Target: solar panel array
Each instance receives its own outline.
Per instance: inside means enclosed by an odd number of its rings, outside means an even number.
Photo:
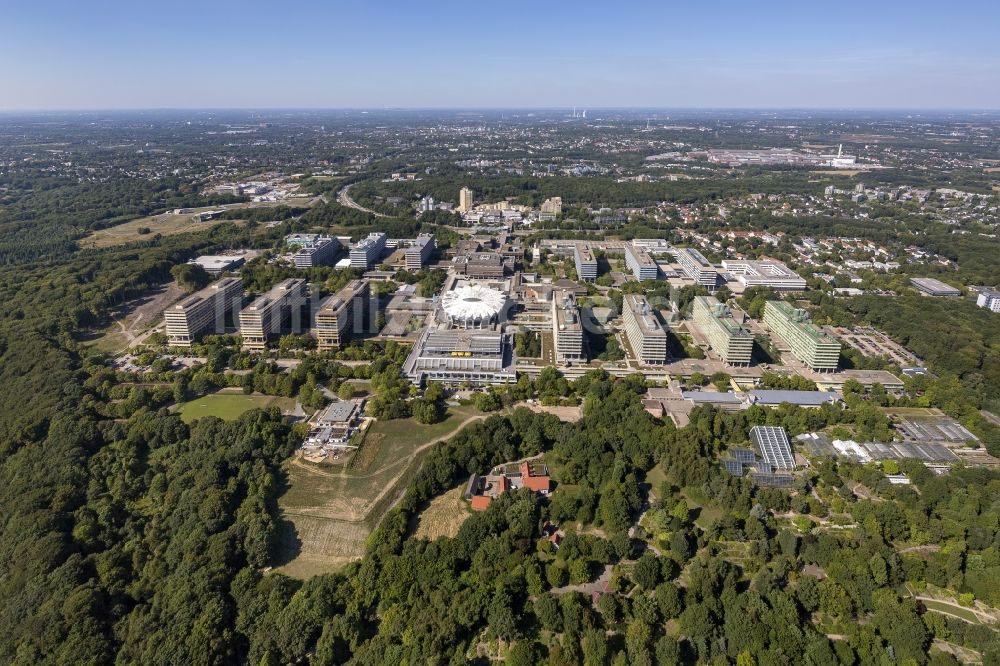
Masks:
[[[728,450],[728,452],[731,458],[736,461],[746,464],[751,464],[756,462],[756,455],[752,450],[743,448],[732,448]]]
[[[791,470],[795,469],[795,464],[789,441],[784,429],[780,427],[770,426],[756,426],[750,430],[751,439],[756,443],[764,460],[776,469]]]

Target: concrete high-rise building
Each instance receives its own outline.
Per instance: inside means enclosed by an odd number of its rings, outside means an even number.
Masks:
[[[807,312],[783,301],[767,301],[763,315],[763,323],[786,342],[794,356],[815,371],[834,371],[838,368],[841,345],[837,338],[824,332],[811,323]]]
[[[336,293],[326,298],[321,304],[315,315],[313,333],[317,341],[319,351],[334,350],[341,348],[353,332],[362,332],[365,316],[369,309],[370,293],[370,283],[366,280],[352,280]]]
[[[699,296],[694,299],[692,311],[694,323],[698,324],[714,352],[718,354],[725,363],[732,365],[750,365],[753,346],[753,338],[750,332],[735,321],[727,307],[714,298]]]
[[[287,246],[295,246],[298,248],[314,248],[320,243],[329,240],[336,240],[334,236],[312,233],[297,233],[285,235],[285,242]]]
[[[976,302],[978,307],[985,308],[993,312],[1000,312],[1000,292],[986,289],[979,293]]]
[[[677,260],[685,274],[697,284],[705,287],[714,292],[718,275],[716,270],[698,250],[691,248],[678,248],[676,252]]]
[[[656,280],[659,275],[659,269],[657,264],[645,249],[628,242],[625,246],[625,255],[626,265],[636,278],[641,281],[650,280]]]
[[[576,305],[573,295],[568,291],[557,291],[552,294],[552,325],[554,346],[557,362],[562,363],[573,361],[585,361],[586,357],[584,353],[584,332],[579,310]]]
[[[578,280],[585,282],[595,282],[598,276],[598,266],[596,258],[590,248],[577,244],[574,249],[574,254],[575,264]]]
[[[243,287],[242,278],[225,277],[189,296],[164,310],[165,327],[169,347],[190,347],[199,335],[213,328],[220,333],[224,331],[227,316],[239,309],[242,305]]]
[[[266,293],[257,298],[239,313],[239,328],[244,348],[251,351],[265,351],[268,339],[280,333],[283,325],[295,309],[300,311],[307,300],[307,281],[300,278],[289,278],[279,283]]]
[[[311,247],[302,247],[293,254],[292,258],[296,268],[310,268],[316,266],[326,265],[333,259],[340,247],[339,241],[335,238],[320,239]]]
[[[419,234],[412,245],[406,248],[404,252],[405,268],[409,271],[420,271],[426,263],[436,247],[433,234]]]
[[[551,197],[542,202],[540,208],[540,212],[545,214],[558,215],[562,214],[562,201],[561,197]]]
[[[661,364],[666,362],[668,357],[668,350],[667,329],[649,303],[645,296],[637,294],[626,294],[623,299],[623,311],[622,315],[626,334],[633,351],[641,362],[647,364]]]
[[[368,270],[378,262],[382,257],[385,251],[387,238],[385,233],[379,232],[373,232],[353,246],[350,250],[350,263],[351,267],[363,270]]]
[[[473,192],[469,187],[464,187],[460,189],[459,198],[458,212],[463,213],[470,211],[474,204]]]

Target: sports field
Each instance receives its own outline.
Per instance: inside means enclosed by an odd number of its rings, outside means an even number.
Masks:
[[[227,421],[234,420],[247,411],[254,408],[266,408],[276,404],[284,412],[295,409],[296,402],[293,398],[289,398],[261,395],[246,395],[241,392],[219,392],[194,399],[182,404],[178,409],[182,420],[187,423],[206,416],[215,416]]]

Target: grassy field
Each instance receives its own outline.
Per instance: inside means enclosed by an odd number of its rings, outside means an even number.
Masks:
[[[284,541],[277,570],[292,576],[303,577],[336,570],[362,554],[367,536],[419,468],[420,462],[433,443],[448,438],[469,421],[486,416],[471,406],[450,407],[448,417],[439,424],[423,425],[411,419],[378,421],[370,426],[363,447],[378,447],[375,451],[358,451],[354,456],[364,464],[335,465],[315,464],[295,457],[286,464],[287,490],[278,501],[290,529]]]
[[[417,538],[425,538],[432,541],[441,536],[453,537],[457,535],[462,524],[472,513],[468,503],[462,498],[466,487],[462,485],[451,490],[431,501],[427,507],[418,516],[413,536]]]
[[[204,230],[227,221],[219,220],[199,221],[196,215],[190,214],[175,215],[168,213],[164,213],[134,220],[108,228],[95,231],[86,237],[80,240],[81,247],[98,248],[108,247],[143,240],[150,240],[156,233],[165,236]],[[150,232],[143,234],[138,233],[141,228],[148,228]],[[211,210],[206,208],[192,210]]]
[[[206,416],[215,416],[225,420],[234,420],[247,411],[254,408],[265,408],[275,405],[279,407],[284,411],[290,411],[295,408],[296,401],[292,398],[287,398],[262,395],[245,395],[241,392],[220,392],[197,398],[181,405],[178,410],[183,421],[187,423]]]
[[[947,603],[928,599],[921,599],[921,603],[930,611],[936,611],[957,616],[971,623],[980,624],[981,622],[976,614],[970,610],[957,605]]]
[[[221,209],[230,210],[248,208],[273,207],[278,205],[299,206],[307,206],[313,201],[313,197],[309,197],[297,197],[278,203],[271,202],[230,204],[222,206],[191,208],[192,212],[176,215],[172,213],[164,213],[137,219],[111,227],[95,231],[79,241],[80,247],[93,248],[102,248],[144,240],[150,240],[156,234],[166,236],[205,230],[225,222],[243,223],[239,220],[217,220],[199,221],[195,213]],[[139,234],[141,228],[149,228],[148,233]]]

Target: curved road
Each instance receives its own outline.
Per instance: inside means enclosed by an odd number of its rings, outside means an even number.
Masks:
[[[349,190],[354,184],[349,184],[340,190],[337,194],[337,200],[340,205],[351,208],[374,215],[375,217],[384,218],[389,217],[389,216],[362,206],[353,200],[349,194]]]

